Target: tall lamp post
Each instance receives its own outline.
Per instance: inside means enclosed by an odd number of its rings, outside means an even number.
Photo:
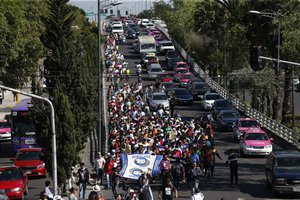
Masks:
[[[280,69],[280,42],[281,37],[280,28],[281,27],[280,22],[281,17],[283,16],[280,9],[275,12],[262,12],[254,10],[249,11],[249,13],[256,14],[260,15],[261,16],[273,19],[277,19],[278,23],[277,32],[277,52],[276,67],[275,71],[276,83],[276,87],[275,89],[277,94],[275,102],[275,103],[272,104],[276,107],[274,108],[275,110],[277,106],[278,108],[278,103],[280,103],[280,99],[279,95],[281,94],[280,85],[279,87]],[[273,111],[273,116],[276,120],[278,117],[278,115],[277,110]]]
[[[51,101],[47,98],[40,96],[32,94],[18,90],[8,87],[1,85],[0,84],[0,88],[27,96],[45,101],[49,104],[51,111],[51,122],[52,140],[52,153],[53,167],[52,171],[53,175],[54,189],[54,196],[58,195],[57,194],[58,183],[57,182],[57,165],[56,146],[56,140],[55,117],[55,113],[53,105]]]
[[[277,57],[276,74],[278,74],[280,69],[279,67],[280,63],[280,51],[281,35],[280,28],[281,30],[280,18],[282,17],[282,13],[280,9],[276,12],[262,12],[254,10],[249,11],[249,13],[261,15],[261,16],[269,18],[276,19],[278,20],[277,41]]]
[[[101,14],[103,10],[103,9],[107,8],[111,6],[115,6],[119,5],[123,3],[123,1],[113,0],[115,1],[103,0],[98,0],[98,52],[99,56],[98,61],[98,151],[101,152],[102,148],[101,142],[102,144],[102,86],[102,74],[103,76],[102,69],[103,58],[102,55],[102,45],[101,41],[102,33],[102,29]]]

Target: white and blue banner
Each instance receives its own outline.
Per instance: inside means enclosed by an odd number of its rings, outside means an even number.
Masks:
[[[140,154],[134,154],[130,155],[126,154],[121,154],[121,156],[122,168],[120,173],[121,177],[132,179],[138,179],[142,172],[146,172],[151,171],[151,175],[154,176],[158,175],[160,172],[160,163],[163,157],[162,155],[158,155]]]

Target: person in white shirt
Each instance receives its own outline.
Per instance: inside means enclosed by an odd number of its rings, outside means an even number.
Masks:
[[[201,193],[199,188],[196,188],[195,191],[196,192],[192,195],[190,200],[204,200],[204,195]]]
[[[50,189],[51,182],[50,181],[46,181],[45,184],[46,188],[45,186],[45,192],[47,196],[47,198],[52,200],[54,196],[51,190]]]
[[[97,158],[95,160],[94,164],[94,168],[96,172],[97,183],[102,184],[103,177],[104,171],[104,166],[106,162],[104,158],[102,157],[100,152],[97,153]]]

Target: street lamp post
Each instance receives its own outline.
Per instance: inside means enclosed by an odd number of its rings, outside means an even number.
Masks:
[[[281,33],[281,29],[280,18],[282,17],[282,13],[280,9],[276,12],[262,12],[254,10],[249,11],[249,13],[261,15],[261,16],[269,18],[276,19],[278,20],[277,35],[277,57],[276,74],[278,74],[280,69],[279,67],[280,63],[280,51]]]
[[[47,98],[40,96],[32,94],[22,91],[18,90],[8,87],[1,85],[0,84],[0,88],[17,93],[27,96],[45,101],[49,104],[51,111],[51,122],[52,140],[52,151],[53,167],[52,171],[53,175],[54,195],[55,197],[57,194],[58,183],[57,182],[57,165],[56,146],[56,140],[55,121],[55,113],[53,105],[51,101]]]
[[[249,11],[249,13],[256,14],[260,15],[261,16],[273,19],[277,19],[278,23],[277,34],[277,52],[276,67],[275,71],[276,83],[276,88],[275,88],[277,95],[274,103],[272,104],[276,107],[278,107],[278,104],[280,104],[280,98],[281,92],[279,83],[280,73],[280,40],[281,36],[280,29],[281,23],[280,25],[280,20],[282,16],[281,10],[280,9],[275,12],[262,12],[254,10]],[[278,117],[278,115],[277,110],[273,111],[273,116],[276,120]]]

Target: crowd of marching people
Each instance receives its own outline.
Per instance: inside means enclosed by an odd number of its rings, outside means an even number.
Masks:
[[[214,145],[214,131],[210,124],[206,123],[201,126],[193,121],[184,121],[178,112],[171,115],[169,111],[160,106],[156,111],[151,111],[146,100],[148,95],[156,89],[143,85],[141,78],[134,83],[128,81],[130,74],[128,65],[118,47],[118,36],[114,35],[109,35],[106,40],[105,49],[105,61],[109,79],[111,83],[107,93],[109,120],[109,152],[105,162],[104,171],[107,175],[107,187],[113,189],[113,193],[117,195],[117,189],[120,176],[119,172],[121,168],[120,154],[140,154],[163,155],[163,159],[160,165],[161,173],[159,179],[162,183],[164,188],[171,187],[168,194],[165,194],[163,189],[159,194],[159,198],[170,199],[165,196],[171,195],[178,198],[177,191],[179,188],[179,182],[183,181],[189,184],[192,194],[199,194],[198,187],[202,176],[209,177],[213,175],[216,156],[221,159]],[[151,188],[149,198],[139,198],[142,199],[153,199]],[[145,176],[145,180],[149,180],[149,176]]]

